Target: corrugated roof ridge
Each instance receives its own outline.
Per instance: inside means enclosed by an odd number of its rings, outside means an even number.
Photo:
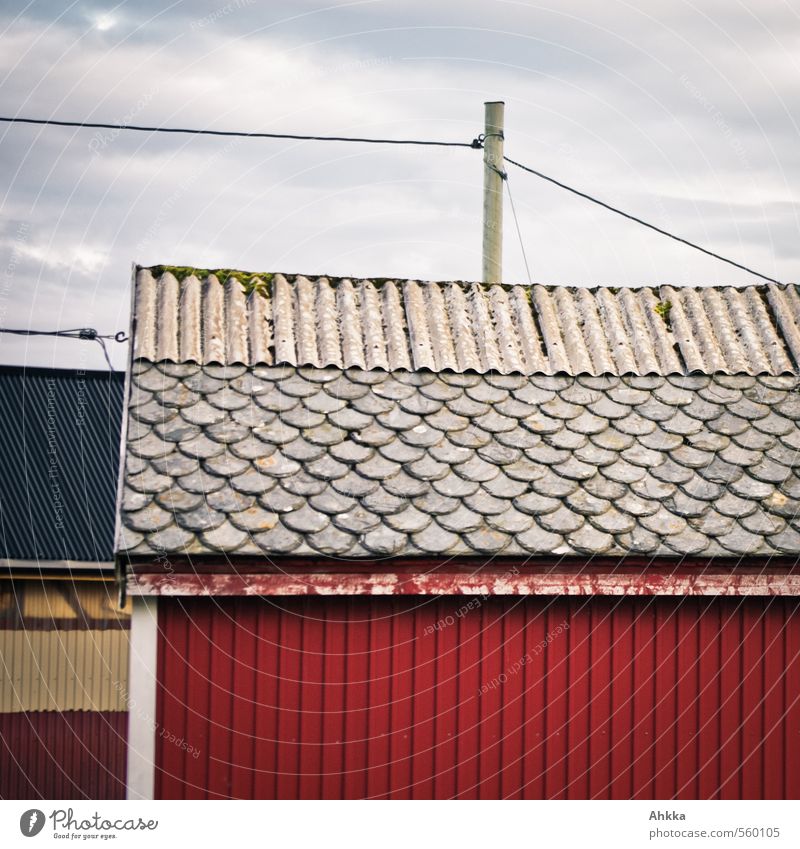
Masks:
[[[253,365],[281,364],[464,372],[602,374],[744,373],[757,374],[797,372],[800,361],[800,298],[793,284],[760,284],[749,286],[567,286],[337,277],[152,266],[136,270],[134,357],[147,360]]]

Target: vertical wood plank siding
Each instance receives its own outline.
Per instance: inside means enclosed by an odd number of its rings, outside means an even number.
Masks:
[[[0,714],[0,799],[124,799],[127,725],[128,713],[119,711],[39,711]]]
[[[202,598],[161,600],[156,794],[163,798],[664,798],[800,798],[800,621],[800,600],[781,598],[492,598],[466,608],[471,598],[354,598]]]

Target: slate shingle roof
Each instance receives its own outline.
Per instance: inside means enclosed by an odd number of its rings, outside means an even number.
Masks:
[[[154,362],[134,361],[122,514],[124,531],[121,546],[134,556],[169,553],[304,554],[370,557],[389,555],[549,554],[764,555],[800,552],[800,396],[795,375],[554,376],[262,366]]]
[[[358,280],[277,275],[250,280],[261,292],[247,296],[237,278],[229,276],[224,284],[213,274],[190,275],[179,281],[170,271],[155,277],[148,269],[139,269],[136,280],[134,357],[143,359],[255,365],[279,364],[416,370],[420,369],[535,374],[797,373],[800,360],[800,297],[795,286],[613,288],[534,287],[382,280]]]

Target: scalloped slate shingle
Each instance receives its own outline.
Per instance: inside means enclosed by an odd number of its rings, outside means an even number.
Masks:
[[[605,376],[487,375],[328,368],[188,366],[182,375],[178,364],[138,361],[133,365],[120,546],[132,555],[237,553],[343,556],[547,554],[768,555],[800,552],[800,408],[797,376]]]

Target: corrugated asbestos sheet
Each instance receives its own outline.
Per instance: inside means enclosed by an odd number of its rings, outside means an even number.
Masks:
[[[580,288],[484,285],[473,283],[333,279],[275,275],[259,280],[260,291],[246,295],[243,285],[232,276],[223,285],[216,276],[178,278],[166,271],[157,280],[148,269],[139,269],[136,280],[134,356],[146,360],[248,365],[275,364],[351,367],[388,370],[417,369],[535,374],[625,374],[720,373],[773,374],[796,373],[800,355],[800,297],[795,286],[619,288]]]
[[[127,713],[119,712],[46,712],[0,714],[0,799],[125,799]]]
[[[322,798],[747,799],[800,797],[800,619],[797,599],[563,599],[480,600],[457,597],[413,601],[363,597],[348,599],[161,599],[157,715],[157,798]]]
[[[0,367],[0,560],[109,562],[113,559],[116,489],[119,460],[124,375],[101,372]]]

